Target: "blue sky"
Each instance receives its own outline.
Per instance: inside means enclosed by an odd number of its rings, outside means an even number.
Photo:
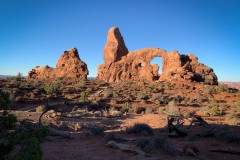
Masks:
[[[65,50],[77,47],[81,59],[87,63],[90,75],[88,76],[97,76],[97,66],[103,63],[103,50],[106,40],[107,33],[109,28],[115,26],[119,27],[129,51],[150,47],[158,47],[169,51],[178,50],[180,54],[184,54],[193,53],[198,57],[200,62],[214,69],[215,72],[220,80],[235,81],[240,81],[240,0],[0,0],[0,75],[16,75],[20,72],[26,75],[28,71],[38,65],[42,66],[47,64],[52,67],[55,67],[57,60]]]

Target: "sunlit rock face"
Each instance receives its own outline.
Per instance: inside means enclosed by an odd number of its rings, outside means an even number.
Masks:
[[[206,84],[218,84],[217,77],[214,72],[212,68],[208,67],[203,64],[198,62],[198,58],[192,54],[184,55],[179,54],[177,51],[168,52],[159,48],[147,48],[129,52],[120,33],[119,28],[114,27],[109,30],[106,43],[104,50],[104,64],[98,65],[98,73],[97,78],[103,80],[107,82],[119,82],[127,80],[146,80],[148,81],[165,80],[194,81],[199,82],[203,82]],[[162,74],[158,73],[159,68],[159,64],[150,64],[150,63],[154,57],[162,57],[162,64],[160,64],[162,67]]]
[[[28,73],[28,78],[42,79],[51,78],[49,79],[60,77],[65,77],[78,78],[87,79],[88,71],[88,69],[86,63],[81,60],[79,56],[78,52],[76,48],[74,48],[72,49],[64,52],[63,55],[59,58],[57,63],[56,68],[49,67],[48,65],[40,67],[41,66],[37,66],[30,71]]]

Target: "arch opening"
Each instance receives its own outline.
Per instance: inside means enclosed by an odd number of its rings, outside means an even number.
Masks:
[[[159,67],[157,72],[158,74],[162,74],[162,61],[163,61],[162,57],[155,57],[151,60],[150,64],[153,65],[157,65]]]

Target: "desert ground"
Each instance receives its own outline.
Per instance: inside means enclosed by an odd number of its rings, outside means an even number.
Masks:
[[[131,81],[108,83],[96,79],[90,80],[74,79],[61,77],[53,80],[46,80],[19,78],[4,78],[0,79],[0,90],[9,92],[11,101],[9,113],[15,115],[19,121],[27,121],[34,127],[39,126],[39,118],[42,116],[40,124],[49,128],[57,133],[50,133],[40,145],[42,153],[42,159],[48,160],[63,159],[129,159],[133,160],[142,159],[207,159],[240,159],[240,148],[239,144],[240,140],[240,92],[236,89],[223,84],[215,85],[207,85],[197,82],[165,81],[148,82],[144,81]],[[200,116],[202,120],[195,118]],[[17,154],[13,152],[9,154]]]

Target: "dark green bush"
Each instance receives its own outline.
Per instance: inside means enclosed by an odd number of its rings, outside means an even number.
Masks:
[[[53,86],[52,84],[46,84],[44,87],[44,91],[49,95],[53,94],[54,91]]]
[[[10,129],[14,127],[17,121],[17,120],[16,116],[15,116],[11,114],[7,114],[1,117],[0,118],[0,127],[4,129]]]
[[[48,130],[46,127],[34,128],[34,123],[33,125],[30,121],[32,127],[29,128],[26,124],[26,121],[23,121],[20,126],[16,127],[17,117],[11,114],[8,114],[8,112],[10,101],[10,97],[8,93],[0,91],[0,109],[5,111],[3,113],[0,117],[0,159],[11,160],[40,160],[41,158],[42,153],[40,148],[40,144],[48,134]],[[13,154],[10,154],[13,149],[19,146],[22,148],[19,151]]]
[[[0,110],[8,110],[9,109],[10,101],[10,93],[8,92],[0,91]]]

